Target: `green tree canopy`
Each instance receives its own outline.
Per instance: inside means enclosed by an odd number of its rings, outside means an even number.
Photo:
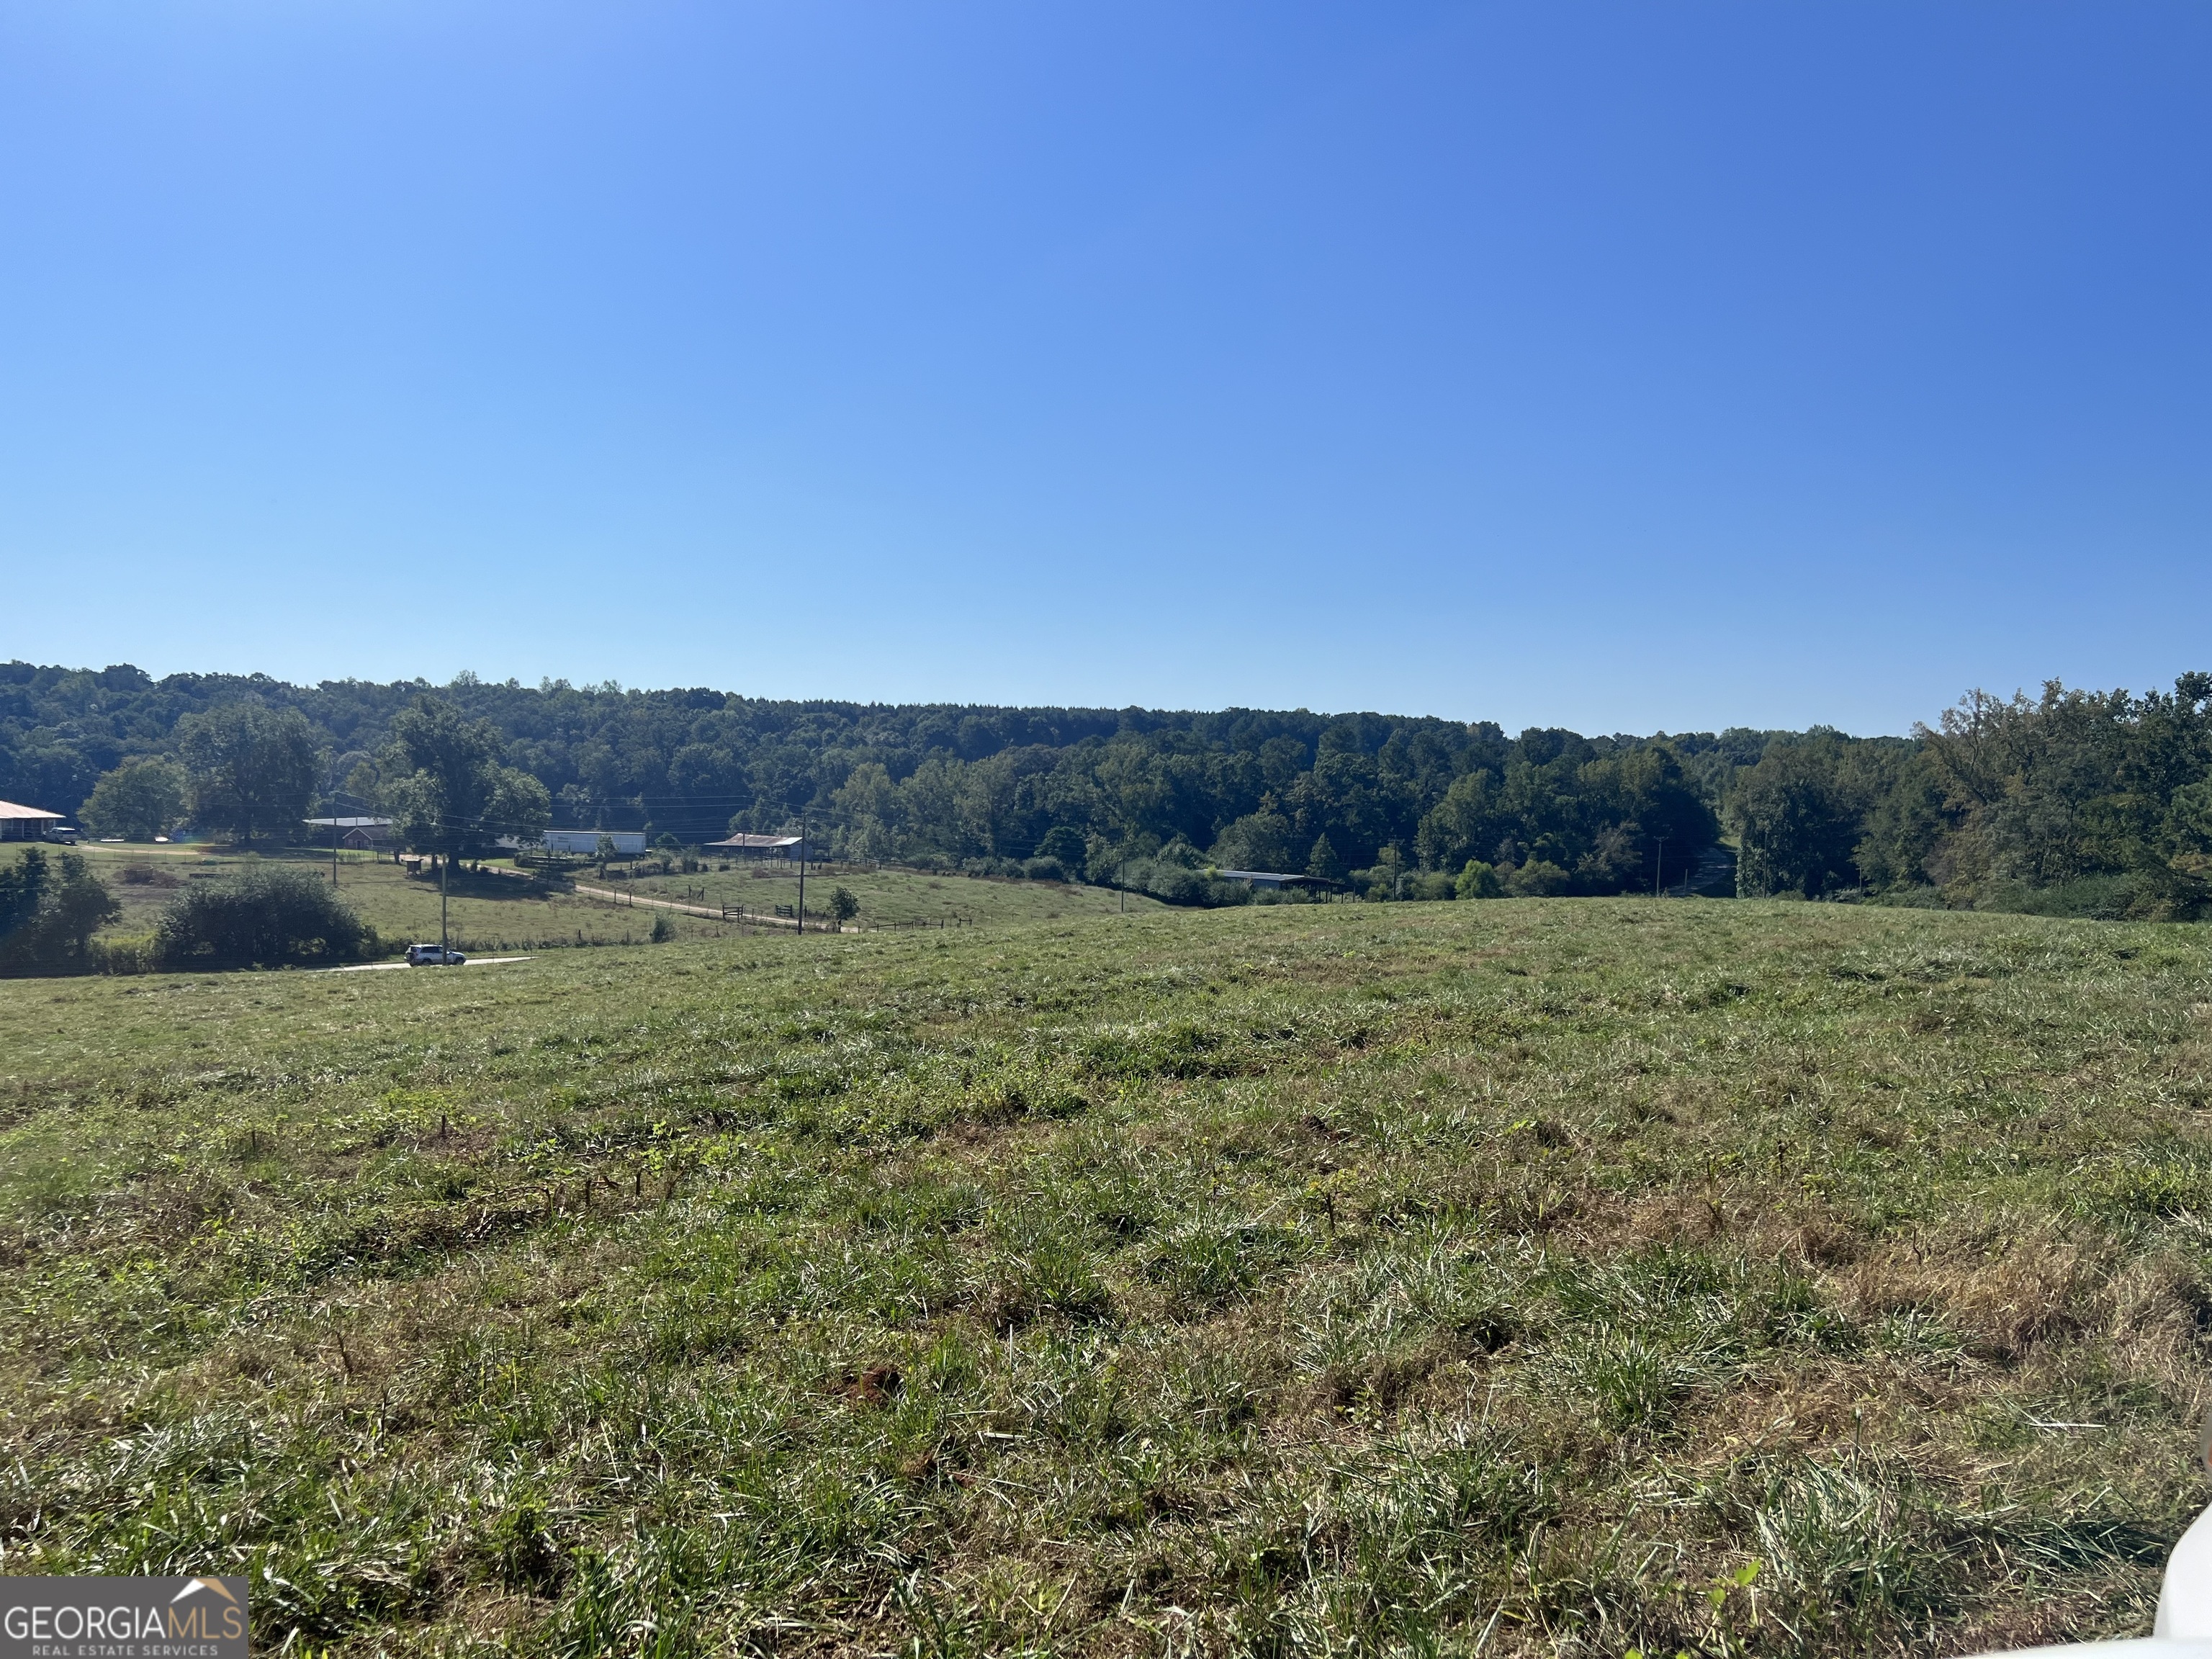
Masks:
[[[1317,879],[1332,882],[1340,880],[1346,873],[1346,866],[1327,835],[1323,833],[1316,838],[1310,851],[1304,872]]]
[[[337,896],[329,884],[301,869],[279,864],[259,866],[222,884],[192,884],[173,902],[156,927],[155,950],[160,961],[170,967],[237,968],[348,960],[374,951],[377,935]]]
[[[2085,691],[2050,682],[2037,699],[1972,694],[1943,716],[1940,730],[1920,729],[1930,771],[1942,790],[1946,823],[1928,861],[1962,896],[1985,896],[2014,888],[2057,888],[2086,879],[2119,878],[2129,891],[2128,913],[2150,917],[2198,913],[2212,898],[2198,826],[2203,787],[2212,776],[2212,673],[2179,676],[2171,692]]]
[[[188,805],[189,779],[182,768],[172,761],[157,757],[131,760],[101,777],[82,811],[84,823],[94,835],[146,842],[184,823]]]
[[[1764,896],[1793,892],[1809,897],[1857,884],[1853,853],[1861,832],[1857,813],[1837,778],[1833,755],[1818,744],[1775,744],[1739,781],[1730,805],[1740,837],[1736,887],[1743,896]]]
[[[202,828],[226,830],[244,845],[271,832],[287,839],[299,829],[313,798],[318,777],[319,744],[315,731],[296,709],[273,709],[257,701],[241,699],[179,720],[177,730],[177,751],[188,775],[193,814]]]
[[[1230,868],[1295,872],[1302,867],[1294,825],[1270,796],[1262,799],[1261,810],[1232,821],[1214,843],[1211,855],[1215,864]]]
[[[1498,898],[1504,896],[1504,890],[1493,866],[1481,860],[1469,860],[1454,882],[1455,896],[1461,900]]]
[[[1071,825],[1059,824],[1049,829],[1036,844],[1034,856],[1057,860],[1070,871],[1080,872],[1088,852],[1083,833]]]
[[[2212,772],[2212,676],[2193,673],[2153,694],[2046,686],[2039,696],[1973,696],[1909,738],[1763,730],[1612,737],[1370,713],[974,708],[754,699],[698,687],[649,690],[459,680],[434,695],[465,724],[491,722],[483,755],[538,780],[569,827],[668,830],[686,846],[729,831],[773,832],[805,817],[817,845],[867,858],[1006,865],[1030,857],[1055,830],[1064,870],[1078,834],[1091,878],[1146,886],[1195,866],[1168,848],[1210,848],[1217,863],[1344,875],[1399,846],[1412,876],[1460,872],[1471,859],[1507,873],[1533,861],[1565,871],[1574,893],[1650,890],[1662,840],[1668,881],[1696,869],[1723,811],[1747,834],[1744,891],[1942,887],[1948,903],[2064,906],[2063,888],[2086,882],[2136,915],[2187,915],[2212,909],[2212,862],[2197,787]],[[324,769],[306,760],[271,811],[246,767],[208,752],[204,722],[228,725],[295,710],[364,802],[420,771],[394,746],[394,726],[423,699],[421,684],[329,681],[307,687],[254,677],[179,674],[157,681],[125,665],[99,671],[0,662],[0,796],[69,813],[132,757],[194,747],[191,793],[210,829],[257,836],[292,826]],[[1753,776],[1770,751],[1799,750]]]
[[[51,862],[43,848],[33,845],[9,865],[0,866],[0,975],[16,975],[75,973],[87,969],[93,933],[119,913],[119,906],[77,854],[65,853]]]
[[[379,760],[386,804],[399,832],[412,848],[457,859],[483,856],[504,836],[526,845],[541,840],[550,819],[551,799],[544,785],[526,772],[501,764],[502,743],[497,728],[487,720],[469,720],[449,702],[425,696],[392,720],[392,740]]]

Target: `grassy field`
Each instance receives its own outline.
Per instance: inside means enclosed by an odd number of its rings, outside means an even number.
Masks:
[[[806,890],[810,919],[825,914],[831,890],[842,884],[860,903],[858,927],[973,926],[1102,915],[1163,908],[1149,896],[1083,885],[977,878],[900,870],[833,867],[810,871]],[[618,884],[638,893],[774,915],[776,905],[797,908],[798,880],[795,867],[765,864],[661,877],[650,875]]]
[[[860,927],[942,922],[979,926],[1114,914],[1121,896],[1101,889],[884,871],[837,872],[808,883],[810,916],[824,914],[832,886],[845,884],[860,901]],[[449,923],[459,949],[483,952],[644,943],[657,914],[651,907],[628,908],[575,893],[550,890],[504,873],[456,876],[449,902]],[[215,848],[92,845],[78,849],[122,904],[124,915],[105,932],[111,936],[147,933],[179,887],[188,881],[222,879],[258,855]],[[386,858],[341,854],[338,878],[341,894],[396,951],[404,942],[439,937],[439,894],[436,881],[416,878]],[[796,906],[796,873],[735,871],[605,881],[588,870],[576,873],[592,885],[654,896],[738,907],[773,916],[776,904]],[[668,918],[678,939],[720,938],[735,933],[734,926],[673,913]],[[327,872],[330,856],[295,848],[267,854]],[[1133,895],[1125,901],[1132,911],[1158,909],[1158,901]]]
[[[2163,1550],[2208,1492],[2190,1469],[2212,1307],[2212,936],[2200,929],[1795,904],[1555,901],[1159,913],[945,933],[708,940],[445,971],[21,981],[0,985],[0,1534],[8,1571],[250,1573],[258,1644],[346,1654],[1085,1653],[1901,1654],[2147,1630]]]

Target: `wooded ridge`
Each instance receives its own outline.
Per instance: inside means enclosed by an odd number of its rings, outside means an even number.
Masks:
[[[1832,730],[1598,735],[1389,714],[900,705],[757,699],[701,688],[644,691],[604,684],[329,681],[302,687],[259,676],[175,674],[157,681],[129,665],[94,671],[15,662],[0,666],[0,797],[109,821],[108,834],[143,830],[166,813],[204,830],[286,835],[309,812],[386,808],[421,761],[403,714],[426,706],[531,796],[522,775],[543,786],[554,825],[645,830],[682,844],[806,823],[817,846],[852,856],[1121,883],[1191,902],[1231,897],[1207,872],[1219,867],[1310,874],[1378,898],[1614,893],[1654,888],[2168,917],[2200,915],[2212,887],[2212,674],[2185,674],[2170,692],[2081,691],[2051,683],[2037,698],[1974,693],[1910,737],[1854,738]]]

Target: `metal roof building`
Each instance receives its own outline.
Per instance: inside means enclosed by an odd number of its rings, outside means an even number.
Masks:
[[[794,859],[811,856],[801,837],[795,836],[775,836],[740,833],[732,835],[724,840],[706,843],[702,851],[726,853],[745,856]]]
[[[5,801],[0,801],[0,841],[46,840],[50,833],[65,823],[64,815]]]
[[[343,847],[354,850],[372,850],[392,844],[393,819],[380,817],[356,816],[352,817],[317,817],[303,820],[307,825],[328,833]]]

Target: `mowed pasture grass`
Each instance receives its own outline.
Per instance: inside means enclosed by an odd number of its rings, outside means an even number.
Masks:
[[[994,925],[1002,922],[1062,920],[1164,908],[1158,899],[1107,888],[878,867],[835,866],[809,870],[805,891],[810,920],[828,915],[832,889],[842,885],[854,894],[860,907],[855,925],[863,927]],[[595,884],[617,885],[640,894],[774,915],[778,904],[796,909],[799,890],[797,866],[769,862],[599,884],[588,872],[579,875]]]
[[[1040,1653],[1921,1653],[2148,1630],[2163,1552],[2208,1494],[2191,1467],[2212,1304],[2212,950],[2203,930],[1797,904],[1539,901],[1174,912],[984,930],[684,943],[449,971],[16,981],[0,990],[0,1294],[6,1297],[0,1536],[15,1573],[246,1572],[262,1650],[404,1654]]]
[[[472,951],[525,950],[643,943],[652,931],[653,913],[538,887],[515,876],[457,872],[447,900],[449,925],[458,948]],[[93,845],[77,849],[118,901],[123,913],[103,931],[106,937],[143,935],[154,930],[161,912],[185,884],[222,881],[255,863],[274,860],[327,875],[331,866],[329,852],[297,848],[249,852],[222,847],[161,847]],[[437,881],[413,877],[387,857],[341,853],[338,866],[339,896],[380,933],[394,954],[409,941],[439,939],[440,894]],[[676,919],[678,937],[706,937],[723,931],[717,921]]]
[[[856,925],[862,927],[945,923],[975,926],[1073,918],[1164,908],[1151,897],[1060,884],[988,879],[890,868],[836,870],[807,879],[809,917],[826,917],[831,889],[842,884],[854,893],[862,908]],[[449,926],[458,949],[485,951],[645,943],[661,910],[547,888],[523,880],[501,863],[507,873],[457,872],[447,899]],[[77,849],[116,896],[123,912],[103,933],[108,937],[148,934],[181,885],[230,878],[252,862],[270,858],[328,872],[330,854],[303,847],[244,852],[227,848],[92,844]],[[341,852],[337,878],[341,896],[393,946],[439,937],[440,894],[436,880],[412,877],[386,857]],[[571,874],[595,888],[654,898],[744,908],[772,917],[778,904],[797,908],[797,873],[775,867],[606,879],[587,866]],[[668,925],[679,940],[724,938],[740,925],[668,911]],[[0,848],[0,861],[17,857],[18,848]]]

